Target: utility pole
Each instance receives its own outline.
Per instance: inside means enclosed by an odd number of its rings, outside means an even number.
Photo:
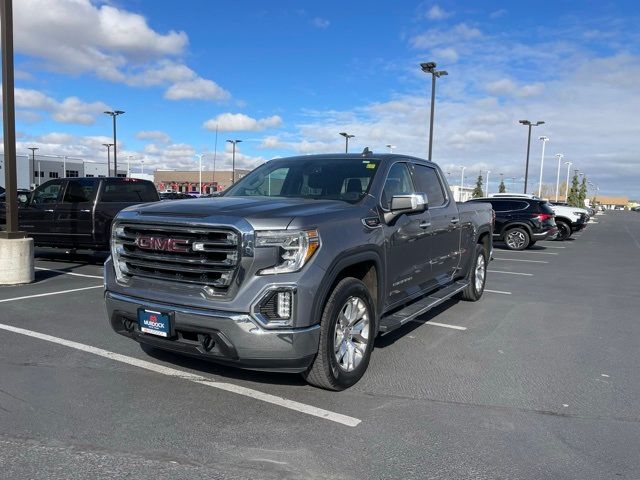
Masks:
[[[116,120],[117,116],[124,114],[126,112],[119,110],[115,110],[111,111],[105,111],[104,113],[112,117],[113,121],[113,142],[114,164],[114,176],[116,177],[118,176],[117,169],[117,149],[116,126]]]
[[[544,121],[538,121],[534,124],[528,120],[520,120],[519,123],[523,125],[528,126],[528,135],[527,148],[525,169],[524,186],[524,192],[526,195],[527,191],[528,178],[529,162],[530,149],[531,133],[532,127],[541,125],[545,123]]]
[[[355,135],[352,135],[345,132],[340,132],[339,134],[345,138],[345,153],[349,153],[348,152],[349,139],[355,137]]]
[[[432,162],[432,149],[433,139],[434,119],[435,101],[436,79],[449,74],[447,71],[436,71],[436,62],[426,62],[420,64],[422,71],[426,73],[430,73],[432,75],[431,96],[430,121],[429,139],[428,160]]]

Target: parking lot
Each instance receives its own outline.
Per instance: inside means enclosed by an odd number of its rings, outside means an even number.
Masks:
[[[496,245],[484,296],[478,304],[450,301],[401,329],[379,338],[367,373],[355,387],[337,394],[306,385],[299,375],[271,374],[238,370],[168,353],[143,351],[138,344],[113,333],[106,320],[102,296],[102,254],[80,254],[72,258],[45,250],[36,252],[36,282],[26,286],[0,288],[0,461],[3,478],[357,478],[541,479],[640,478],[640,371],[640,301],[637,282],[640,269],[640,213],[609,212],[595,217],[587,229],[564,242],[543,241],[526,251],[509,251]]]

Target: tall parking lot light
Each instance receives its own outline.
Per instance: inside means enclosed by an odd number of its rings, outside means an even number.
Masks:
[[[525,168],[524,187],[524,193],[527,194],[528,175],[529,165],[530,149],[531,133],[532,127],[541,125],[545,123],[544,121],[537,121],[535,124],[528,120],[520,120],[519,123],[523,125],[528,126],[528,133],[527,148]]]
[[[572,164],[572,162],[565,162],[565,165],[567,165],[567,175],[566,184],[565,199],[565,203],[569,202],[568,201],[569,186],[569,182],[570,168]]]
[[[354,138],[356,136],[352,134],[348,134],[347,132],[340,132],[339,135],[343,136],[345,139],[345,153],[348,153],[349,138]]]
[[[464,181],[464,172],[466,168],[467,167],[463,166],[461,168],[461,175],[460,194],[460,201],[462,202],[463,195]]]
[[[556,187],[555,196],[555,201],[558,202],[559,190],[559,182],[561,163],[562,159],[564,155],[560,153],[559,153],[554,156],[556,156],[558,160],[557,177]]]
[[[35,186],[35,151],[39,149],[38,147],[28,147],[29,150],[31,150],[32,156],[32,163],[33,179],[33,183]]]
[[[432,159],[433,130],[434,126],[435,95],[436,85],[436,78],[448,75],[448,72],[443,70],[437,72],[435,62],[426,62],[420,64],[422,71],[426,73],[430,73],[432,76],[431,95],[430,116],[429,144],[428,153],[428,160],[431,161]]]
[[[117,116],[124,114],[126,112],[119,110],[115,110],[111,111],[105,111],[104,113],[112,117],[113,121],[113,142],[114,164],[114,176],[117,177],[117,149],[116,126],[116,120]]]
[[[541,168],[540,171],[538,198],[539,197],[541,198],[542,183],[543,173],[544,158],[545,148],[546,142],[549,142],[549,138],[545,136],[540,136],[539,139],[542,143]]]
[[[489,197],[489,174],[492,172],[488,170],[487,169],[486,177],[486,181],[485,196]]]
[[[237,139],[235,140],[226,140],[227,142],[232,144],[232,182],[231,180],[232,186],[235,182],[235,156],[236,146],[237,144],[242,142],[242,140]]]
[[[393,153],[393,149],[397,147],[391,144],[386,144],[386,147],[389,148],[390,153]]]
[[[107,147],[108,159],[108,168],[107,177],[110,177],[111,175],[111,165],[110,148],[115,145],[114,144],[108,143],[104,143],[103,146]]]
[[[198,187],[200,195],[202,195],[202,159],[204,155],[205,154],[196,154],[196,158],[197,156],[199,160],[199,187]]]

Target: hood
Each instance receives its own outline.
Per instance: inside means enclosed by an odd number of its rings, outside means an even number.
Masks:
[[[350,204],[342,201],[322,200],[311,200],[296,198],[235,197],[214,197],[209,198],[164,201],[130,207],[126,211],[134,211],[143,216],[154,216],[203,220],[210,217],[236,219],[244,219],[250,223],[254,229],[285,229],[295,217],[305,217],[333,213],[354,207]]]

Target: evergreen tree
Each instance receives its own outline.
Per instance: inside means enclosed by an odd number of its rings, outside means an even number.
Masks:
[[[475,187],[472,193],[472,197],[475,198],[480,198],[484,196],[484,194],[482,188],[483,178],[481,174],[481,172],[478,176]]]
[[[577,170],[576,170],[572,179],[571,185],[568,196],[567,203],[572,206],[579,206],[579,197],[578,199],[579,191],[579,184]]]
[[[585,205],[585,201],[587,197],[587,180],[586,176],[583,176],[582,182],[579,189],[578,196],[578,202],[579,202],[577,206],[582,207],[586,206]]]
[[[503,179],[501,179],[501,183],[499,185],[499,193],[505,193],[506,191],[506,187]]]

